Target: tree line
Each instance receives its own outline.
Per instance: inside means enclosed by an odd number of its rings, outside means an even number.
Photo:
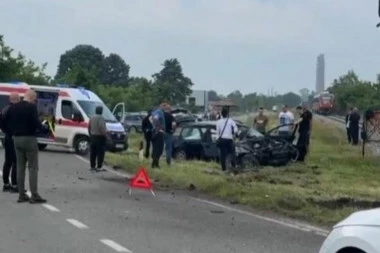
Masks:
[[[4,38],[0,35],[0,82],[23,81],[32,84],[49,85],[66,84],[82,86],[95,92],[111,107],[120,102],[125,102],[128,111],[137,111],[150,109],[162,100],[168,100],[177,105],[186,106],[186,98],[192,94],[193,81],[184,74],[181,64],[176,58],[168,59],[163,62],[161,70],[149,77],[136,77],[130,76],[130,67],[119,54],[113,53],[106,55],[98,48],[91,45],[78,45],[62,54],[54,77],[48,76],[45,72],[47,64],[39,66],[19,52],[16,56],[13,49],[5,43]],[[275,105],[287,104],[293,107],[298,105],[301,101],[301,96],[292,92],[281,95],[266,96],[255,92],[243,95],[240,91],[236,90],[225,96],[212,90],[208,93],[210,101],[216,101],[228,98],[234,102],[241,111],[250,111],[261,106],[270,109]]]
[[[360,111],[364,111],[370,109],[380,109],[380,75],[377,76],[377,80],[375,82],[371,82],[366,80],[361,80],[356,73],[352,69],[345,74],[334,80],[332,84],[328,89],[330,93],[334,94],[335,98],[335,107],[337,113],[344,113],[351,107],[357,107]]]

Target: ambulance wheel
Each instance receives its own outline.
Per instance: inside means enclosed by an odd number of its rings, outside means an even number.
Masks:
[[[38,147],[40,151],[42,151],[46,149],[47,145],[48,144],[38,144]]]
[[[88,154],[89,152],[90,145],[89,140],[89,138],[85,136],[81,136],[77,138],[76,139],[74,143],[74,147],[76,154],[84,156]]]

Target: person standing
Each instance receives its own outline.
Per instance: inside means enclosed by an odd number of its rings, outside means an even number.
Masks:
[[[5,122],[8,122],[8,126],[12,131],[16,153],[17,163],[17,179],[19,194],[18,203],[29,202],[33,204],[36,203],[46,203],[47,201],[40,196],[38,192],[38,172],[39,168],[38,153],[37,132],[42,130],[44,127],[39,120],[36,103],[37,95],[35,91],[30,89],[25,93],[24,100],[17,103],[10,107],[5,116]],[[31,194],[31,199],[25,192],[25,177],[26,163],[28,163],[29,175],[29,182]]]
[[[310,144],[310,138],[312,127],[312,113],[310,112],[305,104],[303,107],[299,106],[296,108],[299,114],[300,114],[300,118],[297,120],[296,125],[298,125],[298,132],[299,134],[297,142],[297,148],[299,152],[299,157],[298,155],[297,161],[302,162],[304,162],[306,156],[308,152],[309,142]]]
[[[227,108],[223,108],[221,114],[222,118],[217,121],[216,126],[216,131],[218,138],[218,146],[220,150],[220,159],[222,170],[226,171],[226,159],[230,154],[232,158],[231,163],[234,169],[236,165],[235,154],[235,149],[233,139],[234,139],[234,135],[238,133],[238,129],[235,121],[229,118],[229,114]]]
[[[350,118],[353,108],[350,108],[345,118],[346,130],[348,142],[351,143],[352,141],[352,139],[350,129]]]
[[[358,110],[355,106],[350,116],[349,123],[349,127],[352,138],[352,145],[358,145],[359,139],[359,129],[360,115]]]
[[[166,161],[169,166],[171,165],[172,151],[172,145],[173,133],[175,129],[176,125],[175,119],[171,112],[171,108],[169,104],[164,112],[165,122],[165,134],[164,138],[165,146]]]
[[[4,120],[8,111],[10,107],[19,102],[20,100],[18,93],[11,93],[9,98],[10,100],[10,104],[4,108],[2,112],[2,116],[1,129],[4,134],[4,140],[5,158],[3,166],[3,181],[4,185],[3,188],[3,192],[11,192],[16,193],[18,192],[17,181],[17,165],[16,154],[14,145],[12,132],[8,125]],[[11,173],[11,183],[9,180],[9,176]]]
[[[98,172],[102,170],[104,159],[106,147],[106,143],[108,135],[107,131],[106,124],[104,117],[102,116],[103,110],[103,106],[98,106],[95,110],[96,114],[91,117],[89,122],[88,129],[89,134],[90,138],[90,166],[91,166],[90,170]]]
[[[263,134],[265,134],[267,125],[269,121],[268,117],[265,115],[264,114],[264,109],[265,108],[261,107],[259,109],[259,113],[254,119],[254,123],[253,121],[254,128],[258,131]]]
[[[282,112],[279,113],[279,122],[280,126],[278,132],[279,130],[279,135],[283,136],[287,136],[290,135],[292,127],[291,124],[293,124],[294,120],[294,116],[293,113],[290,112],[288,107],[286,104],[283,108]]]
[[[163,152],[164,146],[164,138],[166,125],[165,120],[164,112],[167,106],[167,102],[162,102],[159,107],[159,108],[155,110],[152,114],[152,123],[153,127],[152,136],[152,143],[153,147],[152,156],[152,168],[160,168],[159,163],[160,158]]]
[[[149,158],[150,146],[151,146],[152,138],[152,134],[153,126],[149,118],[151,117],[153,111],[149,110],[147,115],[146,115],[142,121],[142,130],[144,135],[145,143],[145,149],[144,156],[145,158]]]

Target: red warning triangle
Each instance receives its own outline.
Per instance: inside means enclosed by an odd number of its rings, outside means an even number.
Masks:
[[[136,174],[130,181],[130,187],[136,188],[151,189],[152,189],[152,184],[147,172],[145,168],[141,168]]]

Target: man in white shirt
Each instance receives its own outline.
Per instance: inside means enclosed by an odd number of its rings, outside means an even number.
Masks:
[[[234,120],[230,119],[228,116],[228,112],[227,108],[223,108],[221,114],[222,118],[218,120],[216,124],[216,128],[218,147],[220,150],[220,159],[223,172],[226,171],[226,159],[228,155],[232,156],[231,164],[234,169],[236,164],[235,155],[235,149],[233,140],[235,135],[238,133],[238,129]]]
[[[285,136],[289,135],[292,128],[294,128],[289,124],[293,124],[294,122],[294,117],[293,113],[289,111],[289,109],[287,105],[286,104],[283,108],[283,109],[279,114],[279,123],[281,127],[279,127],[278,132],[279,130],[279,135],[281,135]]]

